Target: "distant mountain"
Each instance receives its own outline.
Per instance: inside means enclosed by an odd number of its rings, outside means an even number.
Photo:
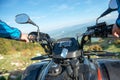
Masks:
[[[59,29],[53,30],[47,33],[50,34],[51,37],[53,38],[60,39],[58,38],[69,37],[76,37],[77,34],[81,34],[85,32],[88,26],[89,27],[95,25],[95,22],[88,22],[90,23],[81,24],[70,26],[64,27]],[[113,24],[114,20],[108,20],[107,23],[111,24],[112,22]]]
[[[56,38],[59,39],[57,38],[68,37],[76,37],[77,34],[81,34],[82,33],[86,31],[84,30],[86,30],[88,26],[84,24],[80,24],[71,26],[67,27],[64,27],[60,29],[52,30],[54,31],[49,32],[50,36],[54,37],[52,38]]]

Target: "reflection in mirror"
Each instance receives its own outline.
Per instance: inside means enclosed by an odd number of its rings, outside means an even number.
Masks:
[[[109,7],[111,9],[117,9],[118,8],[117,1],[115,0],[110,0]]]
[[[30,18],[29,17],[27,14],[20,14],[16,15],[15,19],[16,17],[15,21],[18,23],[23,24],[28,23]]]

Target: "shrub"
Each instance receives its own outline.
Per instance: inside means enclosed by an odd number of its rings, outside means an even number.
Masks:
[[[103,50],[101,46],[96,44],[97,45],[92,45],[87,49],[90,51],[99,51]]]
[[[7,46],[6,48],[5,41],[4,40],[0,38],[0,54],[7,54],[8,50],[7,52]]]

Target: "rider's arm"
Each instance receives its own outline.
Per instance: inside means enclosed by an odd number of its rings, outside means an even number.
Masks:
[[[28,35],[27,34],[23,34],[19,29],[11,27],[4,22],[0,20],[0,37],[5,38],[11,39],[20,40],[27,42],[29,42],[28,37]]]
[[[120,0],[115,0],[117,1],[118,9],[118,14],[119,14],[117,19],[116,22],[117,27],[119,27],[120,29],[120,6],[119,8],[120,4]]]
[[[119,15],[116,21],[117,28],[118,26],[120,29],[120,12]]]
[[[0,20],[0,37],[4,38],[13,39],[19,40],[21,37],[21,31],[19,29],[11,27],[4,22]]]
[[[19,40],[21,37],[21,31],[19,29],[11,27],[4,22],[0,20],[0,37],[4,38],[15,39]]]
[[[116,24],[113,26],[112,33],[115,37],[120,37],[119,34],[120,36],[120,6],[119,8],[120,4],[120,0],[115,0],[117,1],[118,9],[118,13],[119,15],[116,21]]]

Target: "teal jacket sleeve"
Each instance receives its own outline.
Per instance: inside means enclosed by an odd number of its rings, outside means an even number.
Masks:
[[[118,13],[119,13],[118,17],[116,21],[117,26],[120,28],[120,0],[115,0],[117,1],[118,9]]]
[[[19,40],[21,36],[21,31],[19,29],[11,27],[4,22],[0,20],[0,37],[4,38],[13,39]]]

